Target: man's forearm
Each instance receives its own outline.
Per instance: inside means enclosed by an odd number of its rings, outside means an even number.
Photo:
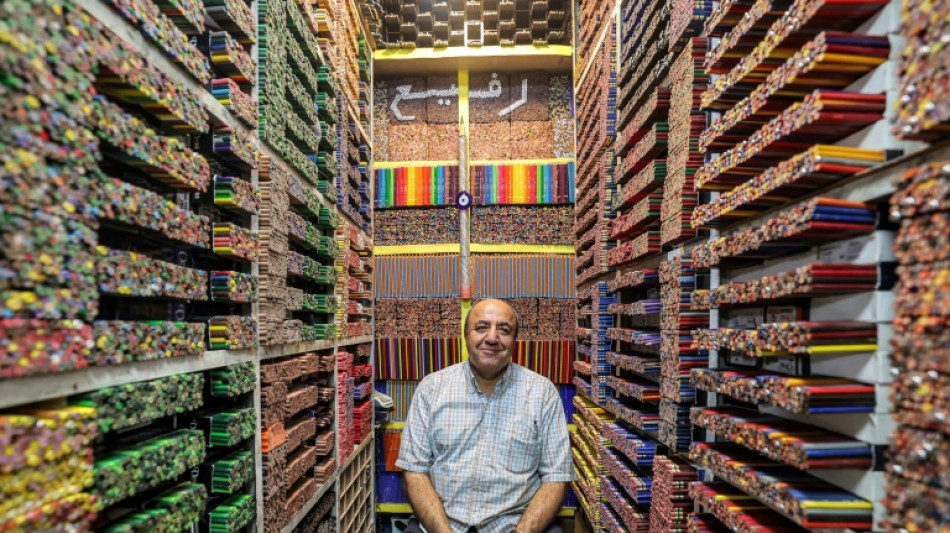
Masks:
[[[555,518],[566,496],[567,483],[559,482],[543,483],[538,491],[532,499],[517,526],[516,533],[542,533],[545,529]]]
[[[416,517],[425,528],[428,533],[452,533],[450,525],[442,503],[427,473],[422,473],[405,471],[403,476],[411,506]]]

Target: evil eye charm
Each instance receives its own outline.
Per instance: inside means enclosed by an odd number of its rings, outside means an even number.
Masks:
[[[458,209],[462,210],[466,210],[472,205],[473,201],[473,197],[469,192],[465,191],[460,191],[456,198],[455,204]]]

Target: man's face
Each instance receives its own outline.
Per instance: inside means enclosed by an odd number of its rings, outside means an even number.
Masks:
[[[466,334],[466,341],[469,354],[469,362],[482,377],[489,379],[496,377],[506,368],[510,361],[515,340],[516,326],[514,312],[506,303],[496,300],[486,300],[475,305],[470,312]]]

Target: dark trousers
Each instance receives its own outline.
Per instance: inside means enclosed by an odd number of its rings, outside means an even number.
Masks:
[[[415,518],[411,518],[407,528],[403,533],[423,533],[419,523]],[[556,520],[545,530],[545,533],[563,533]],[[471,527],[468,531],[468,533],[478,533],[478,531],[475,527]]]

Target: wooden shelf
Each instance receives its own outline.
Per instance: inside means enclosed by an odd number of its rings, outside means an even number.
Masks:
[[[452,47],[436,49],[428,48],[375,50],[374,55],[374,74],[378,77],[410,76],[425,73],[430,75],[453,73],[466,69],[473,71],[521,72],[534,70],[567,74],[571,73],[573,60],[573,47],[566,45],[549,45],[543,46],[521,45],[509,47],[494,46],[474,47]]]

